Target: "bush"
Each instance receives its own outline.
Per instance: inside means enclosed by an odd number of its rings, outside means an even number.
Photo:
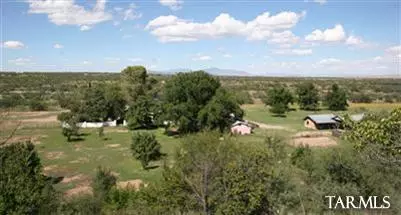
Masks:
[[[34,149],[34,145],[31,143],[15,143],[0,147],[0,214],[38,214],[40,211],[50,213],[57,204],[56,194],[50,181],[42,174],[40,158]]]
[[[160,151],[161,146],[159,142],[158,142],[153,134],[146,132],[134,132],[133,134],[131,148],[132,153],[135,158],[141,162],[142,167],[146,170],[148,167],[149,162],[159,160],[162,156],[161,152]]]
[[[29,107],[31,111],[43,111],[47,110],[48,107],[47,106],[43,101],[37,100],[31,100],[29,103]]]

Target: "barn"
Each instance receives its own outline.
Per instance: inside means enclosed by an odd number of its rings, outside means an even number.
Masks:
[[[339,127],[341,122],[337,120],[337,116],[333,114],[320,114],[318,115],[309,115],[304,118],[304,125],[305,127],[317,130],[328,129],[334,129]]]

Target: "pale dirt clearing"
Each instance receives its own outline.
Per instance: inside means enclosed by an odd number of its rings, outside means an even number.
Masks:
[[[303,145],[307,145],[311,147],[328,147],[337,145],[337,142],[333,139],[329,137],[297,137],[299,138],[294,138],[291,140],[291,144],[297,146]]]
[[[67,197],[69,197],[79,195],[91,195],[93,194],[92,187],[87,184],[81,184],[73,188],[68,190],[63,194]]]
[[[79,157],[78,159],[70,161],[68,162],[73,164],[80,163],[88,163],[89,162],[89,158],[85,157]]]
[[[88,177],[82,174],[77,174],[79,175],[75,175],[70,177],[64,177],[62,181],[59,183],[69,183],[75,181],[81,181],[87,179]]]
[[[314,137],[328,137],[332,136],[332,131],[327,131],[327,130],[325,131],[302,131],[297,133],[292,137],[297,138],[298,138],[305,137],[303,138]]]
[[[46,135],[33,135],[29,136],[14,136],[7,140],[6,143],[6,144],[22,142],[30,142],[34,144],[35,145],[37,145],[41,143],[40,140],[41,138],[45,138],[49,136]]]
[[[284,130],[291,131],[291,132],[295,131],[295,130],[282,126],[278,125],[274,125],[262,123],[253,121],[248,121],[251,123],[253,123],[259,126],[259,128],[269,130],[269,129]]]
[[[58,165],[48,165],[50,166],[45,166],[43,169],[43,170],[45,173],[45,174],[52,171],[52,170],[56,170],[54,169],[58,168]]]
[[[107,145],[106,146],[106,147],[111,148],[115,148],[120,147],[120,144],[109,144]]]
[[[54,152],[49,152],[46,154],[46,158],[50,160],[53,160],[62,158],[64,156],[64,152],[58,151]]]
[[[144,184],[142,180],[138,179],[136,179],[134,180],[122,181],[117,183],[117,188],[122,189],[132,189],[139,190],[142,186],[147,187],[148,184]]]

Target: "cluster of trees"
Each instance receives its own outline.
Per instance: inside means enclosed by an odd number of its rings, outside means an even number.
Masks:
[[[324,196],[390,196],[391,207],[384,212],[396,215],[401,212],[401,181],[399,177],[401,173],[401,137],[401,107],[388,113],[371,114],[361,122],[347,121],[347,130],[345,134],[349,142],[336,147],[331,150],[314,150],[306,146],[292,147],[287,146],[279,139],[267,136],[264,142],[245,144],[235,138],[224,136],[217,132],[202,132],[183,137],[181,146],[173,156],[174,164],[165,162],[162,181],[137,190],[121,189],[116,188],[116,178],[109,169],[99,168],[92,184],[93,195],[75,197],[66,201],[54,190],[53,185],[58,180],[42,175],[40,160],[31,143],[19,143],[0,146],[0,214],[7,214],[173,214],[320,214],[334,212],[327,207],[328,203]],[[146,156],[140,155],[145,163],[160,158],[159,145],[152,134],[136,133],[133,138],[132,150],[134,155],[146,152]],[[335,212],[350,212],[339,209]]]
[[[150,128],[161,126],[174,127],[180,134],[195,132],[207,129],[213,130],[217,129],[222,132],[228,128],[235,118],[240,118],[244,115],[239,105],[238,98],[222,88],[218,79],[202,71],[186,73],[179,73],[171,78],[163,85],[159,84],[154,78],[148,76],[146,69],[141,66],[130,66],[121,71],[121,84],[89,84],[76,90],[74,94],[59,94],[59,101],[61,107],[69,109],[69,113],[61,113],[58,120],[66,122],[69,126],[63,129],[63,134],[68,137],[77,135],[77,127],[70,124],[85,121],[96,122],[110,120],[127,120],[129,129]]]
[[[265,104],[270,106],[269,111],[277,115],[283,115],[290,110],[289,105],[294,103],[296,100],[301,110],[318,110],[320,106],[320,100],[322,100],[324,105],[330,110],[337,111],[342,110],[346,110],[348,106],[347,99],[347,95],[345,90],[340,89],[337,84],[333,84],[331,88],[323,99],[320,99],[318,90],[313,83],[305,83],[297,86],[296,91],[296,96],[293,95],[290,90],[283,86],[277,85],[273,87],[267,91],[266,96],[263,100]]]

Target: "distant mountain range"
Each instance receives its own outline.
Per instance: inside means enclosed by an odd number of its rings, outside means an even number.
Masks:
[[[223,69],[212,67],[213,68],[200,69],[210,74],[218,76],[250,76],[250,74],[244,71],[239,70],[227,69]],[[174,74],[179,72],[183,72],[196,71],[194,70],[182,68],[177,68],[179,69],[174,69],[158,71],[151,71],[151,73],[160,74]]]

